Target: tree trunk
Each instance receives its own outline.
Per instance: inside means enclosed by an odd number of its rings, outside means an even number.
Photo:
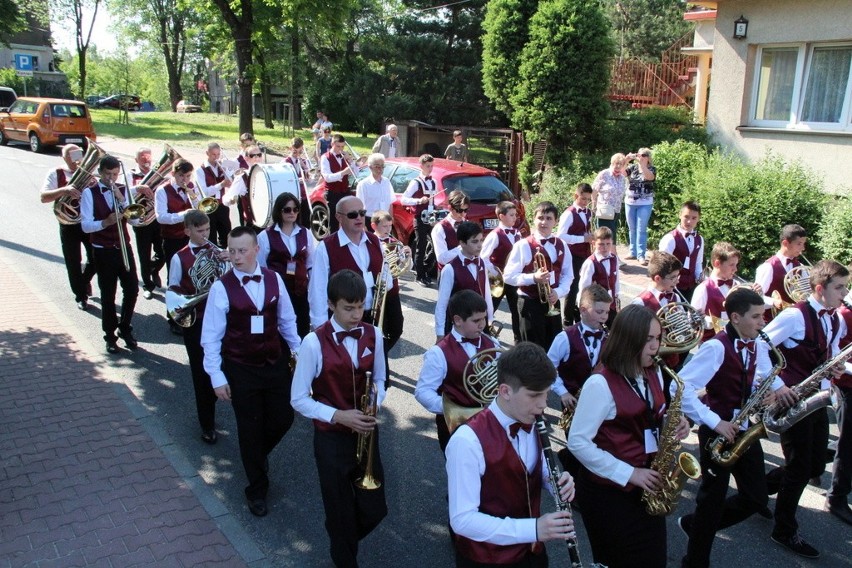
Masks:
[[[169,96],[172,112],[176,111],[177,104],[183,97],[181,84],[182,69],[186,43],[182,31],[182,22],[177,15],[162,14],[159,18],[160,31],[159,36],[166,66],[168,81]],[[174,17],[174,27],[171,34],[169,33],[168,22],[169,17]]]
[[[268,67],[262,52],[258,49],[257,56],[258,66],[260,70],[260,85],[261,97],[264,121],[264,126],[269,129],[273,129],[274,127],[272,116],[271,85],[271,80]]]
[[[299,88],[298,65],[298,60],[300,48],[300,44],[298,34],[298,28],[295,24],[290,28],[291,42],[290,77],[289,96],[289,121],[291,133],[294,133],[296,128],[301,128],[301,120],[296,120]],[[301,118],[301,111],[298,116]]]
[[[239,133],[253,133],[253,80],[248,71],[252,63],[252,51],[249,30],[243,28],[234,33],[238,75],[237,84],[239,88]]]
[[[80,99],[85,101],[86,95],[86,61],[87,47],[78,47],[78,63],[79,77]]]

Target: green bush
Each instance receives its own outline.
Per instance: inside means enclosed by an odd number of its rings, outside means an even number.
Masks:
[[[686,108],[669,107],[661,108],[654,107],[645,109],[612,112],[606,124],[606,133],[605,140],[611,141],[604,150],[610,155],[617,152],[635,152],[641,147],[654,147],[664,142],[688,142],[704,146],[708,145],[708,136],[704,127],[694,124],[691,110]]]
[[[846,195],[831,198],[827,210],[817,234],[818,240],[818,247],[824,258],[830,258],[847,265],[852,261],[852,199]]]

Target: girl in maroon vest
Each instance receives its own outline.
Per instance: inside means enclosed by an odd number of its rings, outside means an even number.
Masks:
[[[367,372],[372,372],[377,413],[385,397],[385,372],[384,357],[375,355],[383,351],[382,335],[374,326],[361,322],[367,288],[360,275],[350,270],[343,270],[330,277],[327,289],[328,303],[333,316],[305,338],[295,373],[291,400],[293,408],[314,422],[314,452],[325,514],[325,526],[329,536],[331,557],[336,567],[356,567],[359,542],[378,526],[387,513],[384,488],[384,475],[380,453],[376,416],[363,413],[361,399],[367,391]],[[381,486],[373,490],[361,489],[355,482],[364,475],[364,463],[356,459],[357,435],[371,433],[373,437],[372,474]]]
[[[388,353],[397,343],[403,332],[404,319],[401,304],[399,283],[397,278],[393,278],[393,285],[388,290],[384,303],[383,311],[384,315],[381,329],[384,339],[384,348],[386,368],[389,375]],[[374,213],[371,220],[373,232],[384,246],[391,245],[402,246],[401,242],[394,238],[391,234],[393,222],[393,217],[390,212],[381,210]],[[399,254],[406,254],[411,259],[411,250],[406,245]],[[377,326],[380,322],[375,322]]]
[[[593,191],[591,186],[587,183],[579,183],[574,194],[574,202],[564,211],[560,217],[556,234],[560,238],[567,244],[571,253],[573,273],[579,275],[583,262],[591,255],[594,236],[592,229],[592,212],[589,208]],[[579,321],[580,317],[577,301],[579,286],[579,280],[575,278],[569,290],[563,311],[563,324],[567,326]]]
[[[282,277],[288,292],[296,314],[297,328],[300,337],[305,337],[310,330],[310,315],[307,295],[309,275],[313,265],[313,256],[315,241],[309,231],[297,223],[300,207],[297,197],[288,191],[279,195],[273,204],[272,217],[275,224],[258,234],[258,261],[260,265],[275,271]]]
[[[263,228],[256,226],[249,193],[250,177],[250,171],[253,165],[262,163],[263,153],[257,145],[250,145],[244,148],[245,156],[241,154],[239,158],[241,174],[235,177],[232,184],[227,189],[222,198],[222,203],[229,206],[236,203],[238,207],[240,226],[247,226],[253,228],[258,234]]]
[[[467,213],[470,207],[470,197],[460,190],[454,190],[447,196],[447,205],[450,210],[448,215],[431,230],[431,237],[438,270],[451,261],[457,252],[458,242],[456,231],[458,224],[466,220]]]
[[[659,491],[662,481],[661,474],[649,468],[657,450],[659,430],[666,405],[661,374],[653,359],[660,346],[661,326],[654,313],[644,306],[630,305],[617,314],[601,356],[602,368],[588,379],[579,398],[567,445],[583,466],[578,477],[578,496],[595,561],[613,568],[664,568],[667,561],[666,517],[648,515],[641,500],[643,490]],[[677,438],[685,438],[689,433],[688,421],[682,417],[676,432]]]
[[[704,247],[703,239],[697,232],[696,228],[700,218],[701,210],[700,206],[694,201],[686,201],[681,207],[679,216],[680,222],[676,228],[662,237],[658,248],[677,257],[682,266],[678,289],[686,299],[690,300],[695,287],[700,280],[703,269]]]
[[[766,326],[765,332],[786,358],[787,366],[780,374],[786,385],[792,386],[799,383],[811,374],[815,368],[831,358],[838,352],[844,325],[836,311],[848,291],[849,270],[835,261],[823,260],[815,265],[810,272],[812,294],[806,301],[800,302],[782,312]],[[828,415],[825,407],[810,414],[781,434],[781,443],[785,458],[785,466],[771,470],[767,476],[770,494],[777,493],[772,541],[803,557],[817,558],[820,553],[800,536],[796,516],[799,500],[808,482],[824,473],[828,438]],[[833,374],[838,378],[842,373],[842,369],[836,369]]]
[[[839,433],[833,467],[833,473],[831,485],[826,497],[825,509],[847,524],[852,524],[852,514],[848,502],[848,497],[852,489],[852,417],[850,405],[852,399],[852,374],[847,373],[833,381],[838,397],[838,406],[836,413]],[[849,306],[852,300],[852,296],[847,296],[842,306],[838,310],[845,324],[846,332],[840,343],[840,348],[846,347],[852,340],[852,310]]]
[[[705,568],[710,566],[711,547],[717,531],[741,522],[756,512],[772,516],[766,507],[768,500],[763,453],[760,443],[752,444],[732,467],[723,467],[711,460],[708,443],[721,434],[732,444],[739,430],[731,423],[750,396],[757,377],[767,377],[771,368],[768,343],[761,340],[756,341],[759,332],[764,326],[762,297],[751,289],[740,288],[731,292],[724,303],[731,320],[723,331],[704,344],[679,373],[684,382],[683,407],[686,415],[700,425],[698,432],[700,460],[702,471],[701,484],[697,493],[695,512],[679,518],[679,524],[689,538],[687,553],[682,562],[684,568]],[[777,376],[773,385],[777,398],[789,406],[796,401],[791,391]],[[726,499],[731,474],[736,479],[737,493]],[[697,398],[700,390],[706,391],[702,399]]]
[[[490,405],[456,430],[446,448],[450,523],[455,534],[456,566],[466,568],[521,566],[533,568],[545,567],[549,564],[543,542],[575,538],[574,523],[568,510],[541,515],[541,488],[546,485],[555,494],[556,488],[550,487],[548,469],[543,463],[542,449],[536,432],[531,431],[534,421],[547,407],[548,391],[556,371],[542,348],[532,343],[522,343],[502,355],[497,364],[498,395]],[[574,498],[573,478],[564,471],[558,480],[560,497],[567,502]]]
[[[511,251],[515,243],[522,238],[520,230],[516,228],[518,213],[516,205],[510,201],[502,201],[494,208],[498,219],[498,227],[489,233],[483,242],[481,254],[483,258],[488,259],[492,266],[504,272]],[[521,341],[520,320],[517,309],[518,297],[518,288],[504,281],[503,294],[493,300],[493,311],[496,312],[504,296],[506,298],[512,323],[513,335],[515,345]]]
[[[583,263],[578,277],[580,290],[584,289],[592,283],[596,283],[607,289],[613,300],[611,304],[607,326],[611,325],[616,315],[619,304],[620,284],[618,269],[619,259],[613,251],[614,247],[612,231],[607,227],[599,227],[594,234],[595,252],[586,259]]]
[[[784,285],[784,278],[791,270],[801,264],[799,257],[803,254],[807,243],[807,231],[798,224],[789,224],[782,228],[780,236],[780,247],[778,252],[756,268],[755,281],[761,288],[764,295],[773,297],[775,309],[780,310],[785,306],[795,303],[786,292]],[[768,323],[772,318],[772,311],[766,311],[765,316]]]

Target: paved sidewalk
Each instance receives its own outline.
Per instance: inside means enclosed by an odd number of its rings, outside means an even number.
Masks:
[[[123,384],[110,383],[97,361],[72,335],[73,331],[46,301],[38,297],[0,257],[0,413],[0,567],[27,566],[49,567],[96,566],[114,567],[144,565],[161,567],[246,566],[241,557],[217,524],[228,524],[228,514],[215,522],[128,406],[131,396]]]

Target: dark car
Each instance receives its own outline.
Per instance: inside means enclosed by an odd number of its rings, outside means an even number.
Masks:
[[[133,95],[115,95],[102,99],[97,102],[97,107],[102,108],[110,108],[120,109],[128,108],[126,110],[137,111],[142,107],[142,103],[140,97]]]

